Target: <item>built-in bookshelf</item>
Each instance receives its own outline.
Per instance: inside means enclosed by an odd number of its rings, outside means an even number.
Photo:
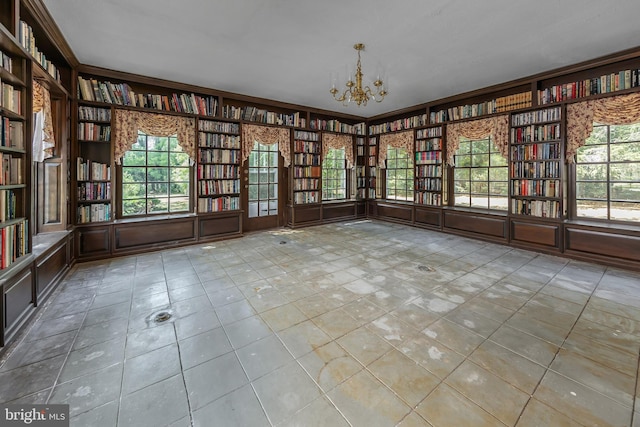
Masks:
[[[269,124],[294,127],[306,127],[306,120],[305,113],[297,112],[277,112],[255,106],[247,105],[239,106],[228,104],[223,106],[222,111],[223,118]]]
[[[365,162],[367,183],[366,193],[365,198],[372,199],[376,199],[377,177],[378,144],[378,137],[368,137],[368,144],[366,148],[366,153]]]
[[[531,91],[527,91],[510,95],[494,98],[483,102],[453,106],[432,111],[429,116],[429,123],[434,124],[463,119],[478,117],[490,114],[500,113],[531,107],[532,104]]]
[[[515,215],[522,215],[557,219],[563,216],[562,196],[563,164],[563,141],[564,133],[562,123],[562,107],[553,107],[538,110],[525,112],[511,115],[510,144],[510,175],[511,213]]]
[[[37,45],[37,41],[34,35],[33,28],[24,21],[21,20],[18,27],[18,39],[23,48],[28,52],[43,69],[57,81],[60,82],[60,73],[58,68],[52,61],[48,59],[44,53],[40,51]]]
[[[155,110],[171,112],[193,114],[203,116],[215,116],[218,106],[218,98],[214,96],[199,95],[192,93],[151,93],[147,90],[134,91],[130,85],[124,82],[116,83],[108,81],[103,81],[96,78],[78,76],[78,85],[77,96],[79,100],[97,102]]]
[[[370,125],[369,128],[369,134],[374,135],[410,129],[423,126],[427,124],[427,113],[423,114],[420,114],[409,117],[394,120],[378,124]]]
[[[356,175],[356,195],[357,199],[365,199],[367,196],[368,181],[367,176],[367,169],[365,152],[368,150],[367,138],[363,137],[356,137],[356,165],[355,169]]]
[[[2,59],[0,70],[0,157],[1,161],[0,178],[0,269],[6,269],[18,259],[30,252],[29,239],[29,223],[28,200],[31,193],[27,187],[27,175],[29,171],[27,144],[26,140],[28,133],[25,109],[25,101],[28,92],[28,88],[21,75],[21,71],[25,66],[25,59],[13,55],[2,49],[0,55]]]
[[[443,149],[442,126],[425,128],[416,130],[415,143],[415,202],[424,205],[441,206],[443,193]]]
[[[198,182],[198,212],[205,213],[235,210],[240,209],[240,175],[241,147],[238,123],[205,120],[199,119],[198,124],[198,168],[197,172]]]
[[[627,68],[615,72],[603,74],[590,78],[559,84],[555,84],[537,91],[538,104],[543,105],[571,100],[595,95],[606,94],[625,90],[640,87],[640,68]]]
[[[77,135],[78,153],[75,166],[77,187],[76,192],[76,224],[82,224],[111,221],[113,217],[112,208],[111,155],[111,109],[87,105],[78,105]]]
[[[316,203],[320,202],[320,186],[322,174],[321,165],[321,149],[320,134],[315,132],[295,130],[294,134],[293,167],[293,200],[295,204],[301,204]]]
[[[309,129],[316,130],[334,132],[344,133],[356,135],[365,135],[366,131],[366,125],[364,122],[352,124],[346,123],[337,119],[313,118],[309,122]]]

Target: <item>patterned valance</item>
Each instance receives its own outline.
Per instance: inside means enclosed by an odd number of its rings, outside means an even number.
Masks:
[[[469,139],[482,139],[490,136],[493,138],[493,142],[504,157],[508,159],[509,135],[509,119],[507,114],[484,119],[448,124],[446,129],[447,135],[447,164],[454,167],[454,156],[459,147],[461,136]]]
[[[324,159],[330,149],[345,149],[345,156],[347,165],[347,168],[353,168],[355,163],[354,158],[353,137],[349,135],[326,133],[322,133],[322,159]]]
[[[386,162],[388,145],[395,148],[404,148],[412,159],[415,151],[414,146],[414,130],[401,132],[384,134],[380,136],[378,158],[378,166],[381,168],[386,168]]]
[[[290,147],[290,129],[276,127],[242,124],[242,163],[247,160],[253,148],[256,141],[264,145],[271,145],[279,142],[278,149],[284,159],[284,166],[288,168],[291,162]]]
[[[194,118],[117,109],[115,109],[114,138],[114,157],[117,164],[120,164],[123,156],[133,145],[137,140],[139,130],[147,134],[162,137],[177,135],[178,143],[189,156],[192,162],[196,162],[197,152],[195,122]]]
[[[33,107],[33,113],[42,113],[41,129],[36,129],[34,136],[34,149],[33,153],[34,161],[40,161],[53,156],[55,147],[55,137],[53,125],[51,103],[50,93],[48,89],[35,80],[33,80],[33,93],[32,97]]]
[[[578,149],[583,146],[593,131],[593,122],[609,125],[617,125],[630,124],[640,122],[640,93],[634,93],[625,95],[611,97],[574,103],[567,106],[567,138],[566,159],[568,163],[573,163]]]

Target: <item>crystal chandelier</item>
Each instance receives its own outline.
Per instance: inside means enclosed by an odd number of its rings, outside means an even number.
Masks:
[[[346,107],[351,102],[355,102],[358,106],[362,105],[365,107],[370,98],[377,102],[381,102],[387,94],[382,80],[378,77],[373,83],[375,88],[375,92],[368,86],[362,87],[362,80],[363,74],[361,68],[360,52],[364,50],[365,44],[359,43],[354,45],[354,49],[358,51],[358,57],[355,75],[355,83],[350,75],[346,84],[347,88],[337,97],[339,91],[335,85],[335,81],[333,81],[330,91],[336,101],[343,103]]]

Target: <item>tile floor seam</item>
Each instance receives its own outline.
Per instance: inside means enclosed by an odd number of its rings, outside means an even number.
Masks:
[[[583,313],[605,274],[608,268],[604,268],[597,285],[593,287],[593,289],[589,295],[580,312],[577,316],[571,327],[566,334],[562,342],[558,347],[553,357],[546,368],[544,373],[540,378],[534,388],[531,392],[529,398],[518,415],[515,426],[517,426],[525,410],[538,389],[544,378],[547,376],[548,372],[553,372],[571,380],[575,381],[582,385],[591,389],[605,396],[607,396],[584,384],[570,378],[550,368],[555,361],[575,326]],[[549,280],[539,291],[535,293],[537,295],[544,286],[547,286],[565,267],[571,263],[568,263]],[[567,416],[575,422],[581,423],[569,415]]]

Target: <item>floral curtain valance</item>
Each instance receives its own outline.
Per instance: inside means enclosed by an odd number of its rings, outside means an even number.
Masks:
[[[387,150],[389,146],[396,148],[405,148],[410,158],[413,158],[415,150],[414,149],[414,132],[412,130],[402,132],[385,134],[380,136],[378,158],[378,165],[381,169],[386,167]]]
[[[640,122],[640,93],[630,94],[575,103],[567,105],[567,139],[566,158],[568,163],[573,163],[578,149],[583,146],[593,131],[593,122],[609,125],[617,125],[630,124]]]
[[[284,166],[288,168],[291,162],[290,147],[290,130],[285,128],[242,124],[242,163],[247,160],[253,148],[256,141],[264,145],[271,145],[280,142],[278,146],[279,151],[284,159]]]
[[[33,147],[33,161],[42,161],[53,156],[55,147],[55,137],[53,125],[51,103],[50,93],[48,89],[35,80],[33,80],[33,85],[32,106],[33,112],[36,116],[36,120],[34,132]]]
[[[117,164],[120,164],[123,156],[135,144],[139,130],[147,134],[163,137],[177,135],[178,143],[189,156],[192,162],[195,162],[197,157],[197,149],[195,131],[195,120],[191,118],[161,114],[115,109],[114,140],[114,157]]]
[[[345,149],[345,156],[347,165],[347,168],[353,168],[355,163],[354,160],[353,137],[349,135],[342,135],[330,133],[322,133],[322,159],[324,160],[330,149]]]
[[[458,123],[452,123],[447,125],[446,133],[447,137],[447,164],[454,167],[454,156],[460,145],[460,137],[464,137],[470,139],[482,139],[491,136],[494,143],[504,157],[508,159],[509,135],[509,120],[508,115],[502,115],[489,118]]]

